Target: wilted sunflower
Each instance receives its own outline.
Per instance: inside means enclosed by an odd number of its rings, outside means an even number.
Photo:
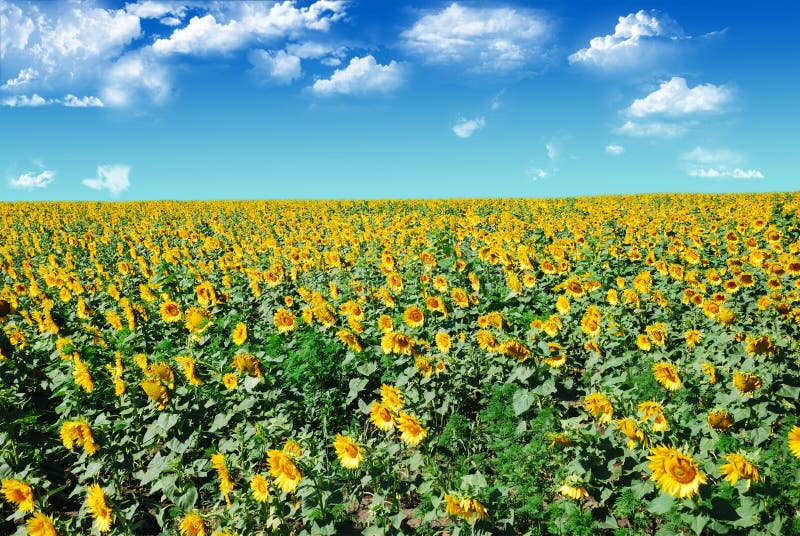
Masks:
[[[651,450],[652,455],[647,458],[652,461],[647,465],[653,473],[650,478],[658,484],[663,491],[674,497],[683,498],[691,497],[699,492],[699,486],[707,481],[705,476],[691,457],[674,448],[663,445],[658,445]]]
[[[386,431],[390,431],[394,426],[394,419],[389,409],[385,406],[378,402],[373,402],[370,412],[370,418],[374,425],[381,430]]]
[[[112,516],[112,512],[107,503],[105,494],[101,487],[96,482],[88,487],[87,500],[87,510],[94,519],[94,525],[100,533],[110,531]]]
[[[360,343],[356,337],[350,330],[343,329],[339,331],[338,330],[337,335],[341,341],[345,343],[350,349],[357,353],[362,351],[362,347]]]
[[[156,379],[146,379],[140,383],[140,385],[150,399],[155,403],[156,407],[159,411],[163,411],[168,405],[169,401],[167,389],[162,382]]]
[[[642,443],[645,447],[647,444],[647,439],[644,433],[631,418],[625,418],[617,421],[615,425],[615,429],[620,430],[628,439],[627,446],[629,449],[633,449],[637,442]]]
[[[234,484],[231,479],[229,471],[228,471],[225,458],[223,454],[217,452],[211,456],[210,461],[212,467],[216,470],[219,481],[219,488],[228,506],[231,506],[230,493],[234,488]]]
[[[471,523],[483,518],[488,514],[488,510],[480,502],[475,499],[464,497],[458,497],[446,493],[444,497],[446,506],[446,514],[464,518]]]
[[[401,440],[405,443],[412,446],[418,445],[427,435],[428,431],[422,426],[417,418],[404,412],[400,412],[397,421],[397,425],[398,429],[401,433]]]
[[[268,450],[268,465],[270,473],[273,477],[277,486],[286,493],[290,493],[295,491],[302,477],[300,472],[290,457],[285,453],[279,450]]]
[[[583,401],[584,408],[602,424],[607,424],[611,422],[614,409],[612,405],[602,393],[593,393],[586,396]]]
[[[206,536],[206,529],[202,518],[198,514],[190,513],[183,518],[179,526],[179,531],[181,536]]]
[[[638,407],[639,412],[644,413],[644,420],[648,421],[653,418],[652,427],[652,432],[661,432],[669,430],[669,425],[665,417],[662,406],[656,402],[652,401],[645,401],[640,403]]]
[[[361,449],[356,442],[348,437],[337,434],[333,444],[340,462],[343,467],[347,469],[356,469],[363,460],[363,454]]]
[[[725,475],[725,480],[729,481],[734,486],[739,479],[747,479],[747,489],[749,490],[751,482],[758,482],[760,478],[758,468],[743,456],[739,454],[733,453],[725,456],[729,463],[725,464],[720,467],[720,471]]]
[[[730,428],[733,424],[733,417],[728,411],[722,410],[711,410],[707,416],[707,421],[710,427],[716,431],[723,432]]]
[[[26,523],[26,528],[28,536],[58,536],[54,525],[52,521],[48,516],[41,512],[36,512]]]
[[[6,501],[15,505],[20,512],[33,512],[34,508],[34,500],[33,491],[30,485],[20,480],[2,479],[2,492]]]
[[[70,421],[62,424],[60,434],[63,446],[68,450],[72,450],[73,446],[82,446],[87,455],[92,456],[97,452],[98,446],[92,434],[91,429],[87,423],[82,421]]]
[[[203,383],[201,379],[197,376],[196,369],[196,361],[189,357],[179,356],[175,359],[182,367],[184,376],[189,384],[196,387]]]
[[[564,483],[559,489],[559,493],[564,496],[570,498],[574,500],[581,500],[588,497],[588,492],[585,487],[571,483]]]
[[[521,342],[514,340],[508,340],[499,345],[498,350],[499,353],[517,359],[522,362],[525,362],[532,352]]]
[[[653,365],[652,370],[654,374],[654,378],[667,389],[673,391],[681,388],[682,384],[677,368],[673,364],[664,362],[658,362]]]
[[[251,354],[247,353],[237,353],[233,358],[231,365],[231,367],[246,374],[257,377],[261,377],[262,373],[259,360]]]
[[[260,474],[255,474],[251,480],[250,487],[254,498],[259,502],[266,502],[269,500],[270,496],[268,481]]]
[[[433,370],[432,364],[426,357],[421,356],[416,358],[415,365],[419,373],[426,378],[430,378],[432,374]]]
[[[94,386],[94,382],[88,367],[85,362],[82,361],[76,352],[73,357],[74,364],[73,377],[77,385],[89,393],[93,392]]]

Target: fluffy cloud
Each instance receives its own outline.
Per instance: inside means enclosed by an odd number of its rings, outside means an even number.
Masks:
[[[639,122],[627,121],[620,126],[614,129],[613,133],[636,138],[640,138],[651,137],[668,139],[677,137],[685,133],[686,127],[678,124],[658,122],[653,122],[645,123]]]
[[[50,170],[45,170],[38,173],[32,172],[28,172],[21,175],[15,179],[10,180],[9,184],[12,188],[19,189],[24,189],[31,190],[35,188],[44,188],[54,181],[55,172]]]
[[[746,169],[739,167],[744,161],[744,157],[737,152],[726,149],[711,149],[700,147],[696,147],[680,156],[687,166],[687,174],[694,177],[714,179],[718,178],[751,179],[764,179],[763,173],[756,169]]]
[[[18,74],[15,78],[7,80],[0,89],[4,90],[15,89],[21,86],[24,86],[35,80],[39,77],[39,73],[36,69],[29,67],[20,70]]]
[[[129,178],[131,167],[127,165],[101,165],[97,167],[97,176],[93,178],[83,179],[82,184],[90,188],[97,190],[106,190],[115,196],[128,189],[130,184]]]
[[[46,99],[37,94],[34,94],[29,97],[25,95],[16,95],[2,99],[2,105],[12,107],[36,107],[54,103],[53,99]]]
[[[641,10],[619,18],[613,34],[591,38],[588,48],[581,49],[568,57],[570,64],[581,64],[593,66],[603,69],[613,69],[629,67],[645,64],[655,59],[668,49],[674,46],[684,35],[683,31],[677,23],[667,15],[654,10],[648,11]]]
[[[168,72],[165,66],[144,51],[140,52],[127,53],[108,68],[100,94],[104,103],[113,106],[126,106],[142,100],[151,101],[158,103],[164,102],[171,92],[171,85]]]
[[[26,16],[20,7],[1,1],[0,2],[0,39],[0,59],[4,59],[9,52],[15,50],[21,51],[25,49],[28,43],[30,37],[36,28],[33,18]]]
[[[523,66],[541,54],[542,45],[549,33],[549,22],[538,13],[530,10],[501,7],[470,7],[453,3],[440,11],[424,15],[409,29],[401,33],[405,47],[429,63],[464,63],[479,71],[506,71]]]
[[[453,125],[452,129],[456,136],[463,138],[468,138],[478,130],[482,129],[485,126],[486,122],[484,117],[478,117],[473,119],[468,119],[462,118],[457,121],[455,125]]]
[[[192,17],[187,25],[174,31],[169,38],[156,40],[151,47],[159,55],[182,54],[204,54],[229,52],[243,47],[250,42],[259,39],[273,39],[300,35],[309,30],[328,31],[331,24],[345,16],[345,2],[336,0],[319,0],[306,7],[296,7],[294,1],[289,0],[282,2],[276,2],[270,7],[265,3],[258,2],[237,4],[239,13],[225,21],[219,21],[215,15],[209,13],[201,17]]]
[[[682,116],[699,113],[716,113],[723,112],[733,99],[733,91],[724,86],[717,86],[710,83],[689,88],[684,78],[674,76],[672,79],[661,83],[659,88],[643,98],[636,99],[626,111],[629,116],[640,118],[656,114],[661,114],[673,117]]]
[[[253,71],[259,78],[278,84],[289,84],[294,80],[300,77],[302,73],[300,57],[289,54],[283,50],[275,52],[271,52],[264,50],[255,50],[250,53],[249,58],[250,62],[254,66]]]
[[[378,64],[372,54],[364,57],[354,57],[346,67],[334,71],[330,78],[317,80],[309,89],[314,93],[321,96],[327,96],[337,94],[352,94],[385,93],[397,89],[403,83],[404,75],[403,65],[393,60],[387,65]]]
[[[92,96],[85,96],[81,98],[74,96],[76,95],[68,94],[65,97],[63,102],[65,106],[70,107],[103,107],[104,103],[98,97]]]
[[[185,15],[187,7],[183,2],[159,1],[147,0],[125,4],[125,10],[130,13],[140,18],[145,19],[161,18],[167,15],[171,15],[180,21]]]
[[[624,154],[625,150],[623,146],[615,144],[610,144],[605,147],[605,152],[610,155],[617,156]]]

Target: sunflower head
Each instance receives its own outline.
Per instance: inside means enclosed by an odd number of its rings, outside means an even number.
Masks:
[[[700,484],[706,483],[706,476],[700,471],[696,462],[688,455],[674,448],[663,445],[658,445],[651,450],[649,467],[653,472],[650,479],[656,482],[664,492],[675,497],[682,498],[690,497],[698,493]]]

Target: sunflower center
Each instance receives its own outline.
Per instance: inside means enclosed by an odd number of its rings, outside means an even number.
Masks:
[[[687,484],[693,481],[696,475],[696,470],[685,460],[677,459],[672,461],[672,463],[667,464],[667,469],[671,477],[678,482],[682,484]]]

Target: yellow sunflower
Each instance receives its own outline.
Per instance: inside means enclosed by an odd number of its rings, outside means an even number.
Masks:
[[[725,475],[725,480],[729,481],[734,486],[739,479],[744,479],[748,480],[747,485],[747,489],[749,490],[751,482],[758,482],[760,478],[758,468],[743,456],[739,454],[734,453],[724,456],[729,463],[725,464],[720,467],[720,471]]]
[[[200,333],[211,324],[210,320],[211,316],[209,312],[202,308],[198,307],[189,307],[185,314],[185,322],[184,324],[187,330],[191,333]]]
[[[179,526],[179,531],[181,536],[206,536],[206,529],[202,518],[198,514],[190,513],[183,518]]]
[[[361,449],[356,442],[348,437],[338,433],[333,443],[334,447],[341,465],[347,469],[356,469],[363,460],[363,454]]]
[[[233,341],[237,346],[241,346],[246,341],[248,336],[248,332],[246,324],[239,322],[235,327],[232,336]]]
[[[794,426],[788,433],[788,445],[789,449],[795,457],[800,458],[800,427]]]
[[[27,534],[30,536],[58,536],[54,525],[51,519],[45,514],[37,511],[26,523]]]
[[[397,422],[398,429],[401,433],[401,440],[408,445],[415,446],[419,444],[427,435],[428,431],[422,426],[417,418],[404,412],[400,412]]]
[[[585,487],[573,485],[569,483],[564,483],[559,489],[559,493],[566,497],[570,498],[574,500],[580,500],[584,499],[588,497],[588,492]]]
[[[743,373],[738,371],[733,374],[733,384],[740,393],[744,395],[751,395],[758,389],[762,388],[762,383],[759,377],[750,373]]]
[[[614,409],[612,405],[602,393],[593,393],[586,396],[583,401],[584,408],[602,424],[607,424],[611,422]]]
[[[681,388],[682,383],[676,367],[670,363],[662,362],[658,362],[653,365],[652,369],[655,379],[666,388],[673,391]]]
[[[33,491],[30,485],[20,480],[2,479],[2,492],[6,501],[15,505],[20,512],[33,512],[34,508],[34,500]]]
[[[250,487],[254,498],[259,502],[265,502],[269,500],[270,496],[268,481],[260,474],[255,474],[251,480]]]
[[[403,406],[403,395],[396,387],[385,384],[382,384],[381,389],[382,404],[389,409],[393,411],[399,411]]]
[[[268,465],[270,473],[275,480],[275,484],[282,490],[287,493],[294,492],[302,478],[300,472],[290,457],[285,453],[279,450],[268,450]]]
[[[710,427],[716,431],[723,432],[730,428],[733,424],[733,418],[730,412],[723,410],[711,410],[707,416],[707,421]]]
[[[105,493],[96,482],[88,487],[87,500],[87,510],[94,519],[94,525],[100,533],[110,531],[112,516],[112,512],[106,501]]]
[[[405,311],[403,317],[405,323],[409,326],[413,328],[418,328],[423,326],[424,322],[424,314],[421,308],[417,306],[409,306]]]
[[[273,317],[273,321],[279,332],[284,333],[290,332],[294,330],[296,325],[296,321],[294,315],[286,309],[280,307]]]
[[[170,323],[177,322],[181,320],[182,314],[180,308],[176,302],[168,300],[161,304],[160,311],[161,316],[164,321]]]
[[[663,491],[674,497],[683,498],[691,497],[699,492],[699,486],[707,481],[705,476],[691,457],[674,448],[663,445],[658,445],[651,450],[652,455],[647,458],[652,461],[647,465],[653,473],[650,479],[656,482]]]
[[[383,431],[390,431],[394,426],[394,420],[390,410],[379,402],[373,402],[370,412],[370,419],[376,427]]]

